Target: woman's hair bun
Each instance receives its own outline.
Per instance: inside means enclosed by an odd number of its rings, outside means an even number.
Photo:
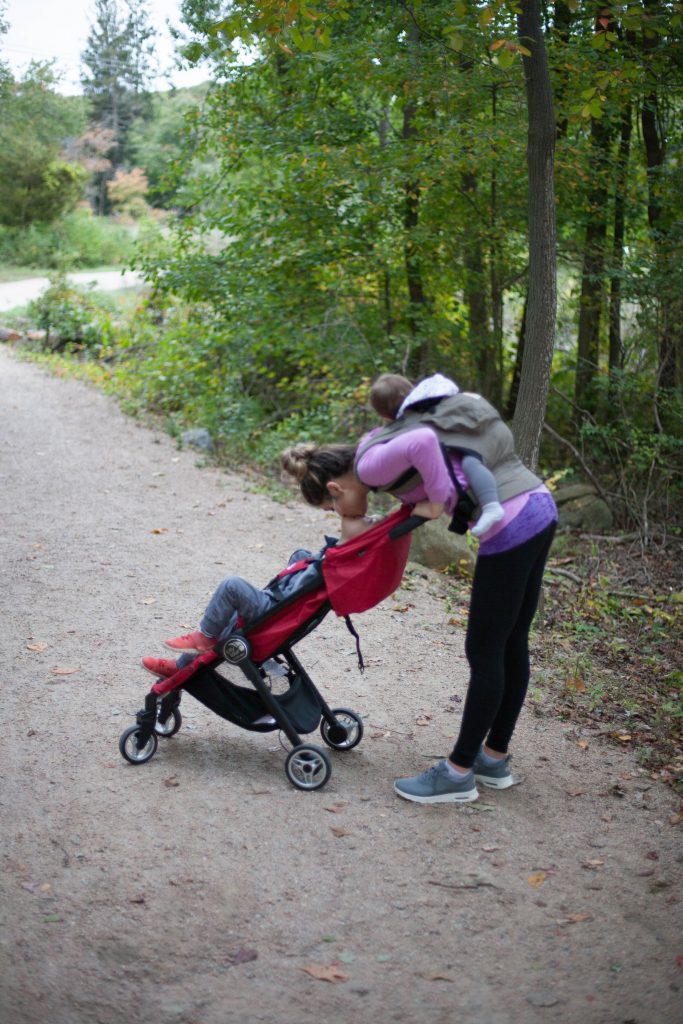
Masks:
[[[281,463],[283,470],[300,482],[308,471],[310,459],[318,447],[314,443],[301,442],[283,451],[281,455]]]

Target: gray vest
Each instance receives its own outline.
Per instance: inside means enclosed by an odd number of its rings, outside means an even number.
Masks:
[[[543,482],[526,467],[515,453],[512,433],[502,420],[496,409],[480,396],[461,392],[438,400],[426,409],[408,408],[403,416],[384,427],[358,449],[356,456],[356,470],[361,457],[372,446],[385,443],[406,432],[424,426],[432,427],[442,445],[449,449],[455,449],[461,453],[478,455],[494,477],[501,502],[536,488]],[[398,497],[414,488],[421,480],[419,473],[415,471],[389,484],[376,489],[391,493]]]

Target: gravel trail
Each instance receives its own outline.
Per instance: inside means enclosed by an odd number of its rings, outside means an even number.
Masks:
[[[264,583],[297,546],[315,547],[334,520],[297,502],[276,505],[246,478],[200,464],[198,455],[126,417],[110,399],[81,383],[49,376],[2,346],[0,353],[0,504],[3,741],[1,750],[0,1019],[5,1024],[314,1024],[355,1019],[410,1024],[678,1024],[683,1015],[680,807],[673,793],[641,772],[631,755],[527,707],[516,738],[514,767],[524,784],[463,807],[412,805],[394,797],[393,778],[420,770],[451,747],[467,678],[462,628],[450,624],[441,576],[413,570],[395,597],[355,620],[368,666],[363,677],[356,670],[354,642],[341,622],[330,617],[298,648],[301,659],[331,704],[352,707],[365,718],[366,738],[352,753],[332,753],[333,778],[319,793],[301,793],[286,781],[278,736],[242,732],[185,697],[183,727],[147,765],[127,766],[117,751],[118,737],[142,703],[152,680],[138,665],[142,654],[164,655],[161,639],[192,626],[218,579],[233,572]]]

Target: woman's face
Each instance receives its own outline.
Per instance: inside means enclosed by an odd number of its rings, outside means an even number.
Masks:
[[[338,515],[347,517],[362,516],[367,513],[369,489],[360,483],[352,471],[342,477],[328,483],[327,489],[329,496],[329,501],[324,502],[322,508],[335,511]]]

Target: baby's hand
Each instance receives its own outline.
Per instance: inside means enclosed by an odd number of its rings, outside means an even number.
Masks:
[[[432,502],[425,500],[417,503],[413,509],[413,514],[426,519],[438,519],[443,513],[445,509],[444,503],[440,502]]]

